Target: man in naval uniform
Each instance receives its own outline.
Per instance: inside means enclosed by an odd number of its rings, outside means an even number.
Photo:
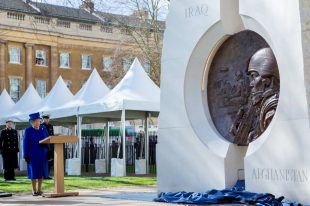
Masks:
[[[18,139],[18,135],[17,131],[13,128],[14,124],[12,120],[7,120],[6,123],[6,128],[1,131],[0,140],[0,152],[2,156],[3,160],[4,178],[6,181],[15,180],[15,171],[18,167],[18,156],[19,148]]]
[[[48,174],[50,174],[51,167],[54,165],[54,145],[52,144],[48,144],[47,152],[48,168]],[[54,130],[53,125],[49,123],[50,119],[50,115],[48,114],[44,114],[43,116],[42,114],[43,121],[42,125],[46,127],[49,136],[54,136]],[[44,179],[52,179],[52,178],[48,176],[49,177],[44,177]]]

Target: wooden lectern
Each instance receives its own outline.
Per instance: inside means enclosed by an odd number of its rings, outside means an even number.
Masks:
[[[78,137],[74,136],[48,136],[50,137],[44,139],[40,141],[40,144],[54,144],[54,193],[45,193],[44,192],[43,197],[55,197],[74,196],[78,196],[79,192],[64,192],[64,157],[63,144],[66,143],[74,143],[78,142]]]

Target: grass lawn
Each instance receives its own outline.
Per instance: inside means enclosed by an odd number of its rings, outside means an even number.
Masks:
[[[89,189],[90,188],[103,188],[112,187],[125,186],[148,185],[156,185],[156,177],[103,177],[73,176],[65,176],[65,190]],[[7,192],[15,193],[20,192],[31,192],[31,182],[24,176],[17,176],[15,181],[6,182],[0,177],[0,190]],[[53,180],[43,180],[43,191],[52,191],[54,183]]]

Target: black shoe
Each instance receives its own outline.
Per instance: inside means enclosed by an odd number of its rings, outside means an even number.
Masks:
[[[36,192],[32,192],[32,196],[38,196],[38,193]]]
[[[50,180],[54,179],[50,177],[45,177],[44,179]]]
[[[40,196],[44,193],[42,191],[38,191],[36,192],[38,196]]]
[[[5,179],[5,181],[16,181],[16,179],[14,178],[9,178]]]

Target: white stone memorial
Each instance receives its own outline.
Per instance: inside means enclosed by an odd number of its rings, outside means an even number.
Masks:
[[[310,86],[310,18],[309,14],[310,2],[303,0],[297,1],[285,0],[172,0],[170,7],[170,11],[167,17],[162,59],[161,82],[161,112],[159,118],[159,135],[157,152],[158,192],[189,191],[204,192],[210,189],[222,189],[232,187],[238,179],[239,172],[244,170],[247,191],[269,193],[310,205],[310,130],[309,126],[310,104],[309,92]],[[213,59],[220,46],[232,35],[245,30],[253,31],[259,35],[268,43],[276,58],[280,75],[280,95],[276,112],[269,126],[258,139],[252,142],[247,146],[239,146],[228,141],[219,133],[212,120],[208,105],[207,94],[208,72]]]

